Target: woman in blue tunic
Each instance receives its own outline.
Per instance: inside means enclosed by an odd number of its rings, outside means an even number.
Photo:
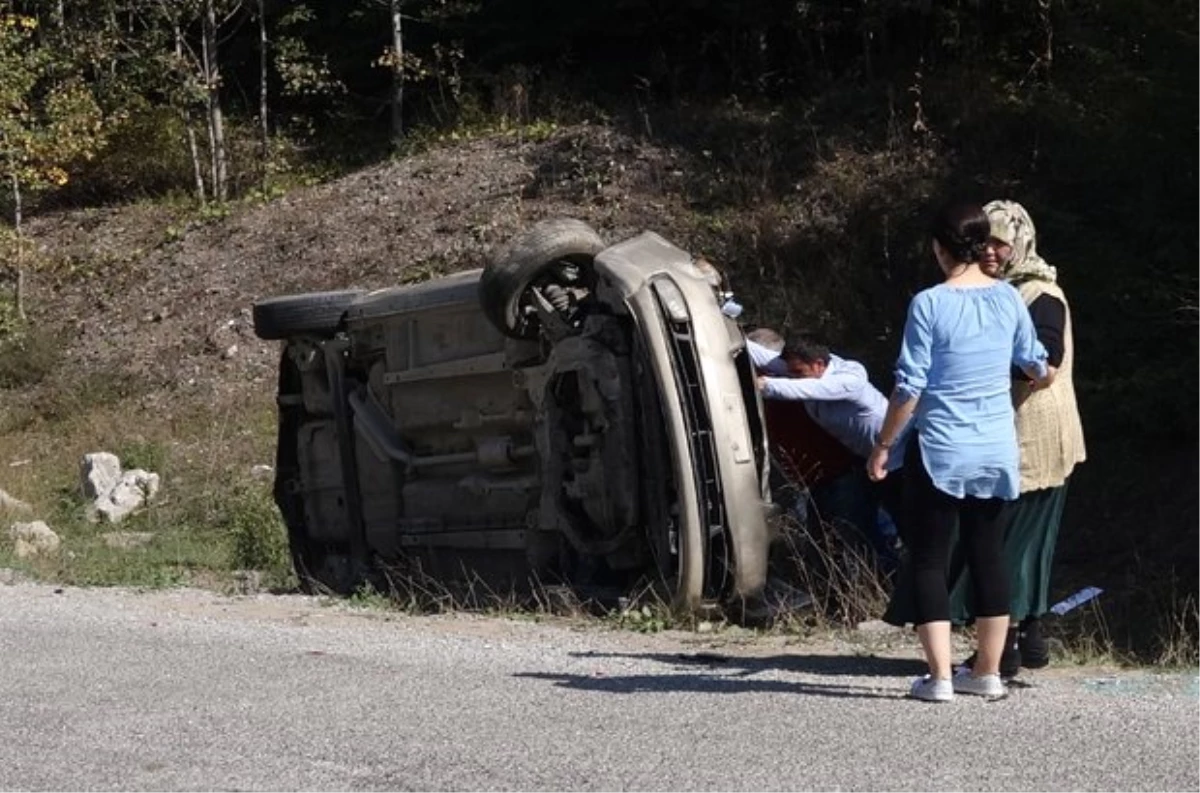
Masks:
[[[1017,498],[1019,490],[1019,457],[1010,390],[1010,366],[1024,370],[1036,389],[1050,384],[1045,350],[1036,338],[1030,315],[1015,287],[986,275],[980,267],[989,239],[990,221],[980,205],[952,204],[937,214],[932,229],[932,251],[946,280],[917,294],[911,301],[896,369],[896,384],[877,443],[867,462],[868,473],[875,482],[886,477],[891,447],[911,420],[916,431],[904,466],[910,558],[913,576],[917,630],[930,672],[912,683],[910,696],[935,703],[952,700],[955,692],[993,697],[1006,693],[998,671],[1009,619],[1008,576],[1003,557],[1003,503]],[[946,573],[950,542],[957,524],[975,587],[978,647],[975,667],[951,678],[951,628]]]

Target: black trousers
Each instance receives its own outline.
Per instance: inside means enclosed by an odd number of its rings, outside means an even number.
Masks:
[[[950,620],[950,612],[946,573],[952,535],[957,524],[961,542],[972,577],[977,617],[994,617],[1007,615],[1009,610],[1009,579],[1003,548],[1006,515],[1005,502],[997,498],[955,497],[937,489],[928,474],[919,451],[919,444],[915,443],[907,451],[904,468],[905,494],[904,532],[914,576],[915,624]]]

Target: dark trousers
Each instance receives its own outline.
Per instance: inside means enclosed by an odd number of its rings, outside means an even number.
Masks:
[[[973,497],[957,498],[937,489],[930,478],[918,451],[911,447],[912,456],[907,457],[904,465],[906,498],[904,535],[910,551],[914,578],[915,624],[950,620],[950,612],[946,573],[951,541],[957,527],[973,583],[977,617],[995,617],[1009,614],[1009,584],[1003,548],[1005,514],[1004,501],[997,498],[982,499]]]
[[[890,574],[899,564],[896,536],[887,532],[880,520],[879,511],[882,499],[880,489],[867,478],[864,460],[840,476],[811,489],[812,503],[821,519],[848,530],[842,537],[853,546],[866,546],[875,557],[882,571]]]

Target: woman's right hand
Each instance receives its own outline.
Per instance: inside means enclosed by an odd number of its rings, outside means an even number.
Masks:
[[[871,481],[876,482],[883,480],[887,475],[887,471],[886,467],[889,456],[889,448],[885,446],[876,445],[869,456],[866,464],[866,468],[868,476]]]

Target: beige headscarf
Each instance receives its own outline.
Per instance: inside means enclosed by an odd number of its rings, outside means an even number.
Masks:
[[[1014,285],[1030,280],[1041,280],[1055,283],[1057,276],[1056,268],[1044,261],[1036,251],[1036,232],[1031,218],[1022,205],[1013,201],[995,200],[983,206],[991,225],[991,236],[1007,243],[1013,248],[1009,259],[1001,264],[1000,275]]]

